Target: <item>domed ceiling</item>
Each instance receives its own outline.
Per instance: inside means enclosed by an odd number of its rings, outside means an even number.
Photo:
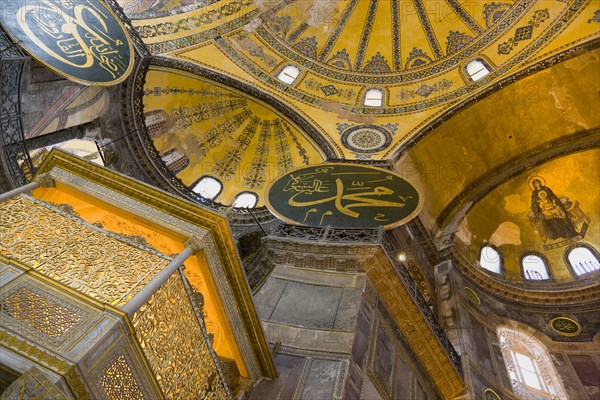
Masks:
[[[584,53],[511,84],[494,94],[462,110],[406,151],[395,167],[423,192],[424,204],[420,219],[436,238],[435,242],[440,248],[452,245],[471,266],[478,266],[481,248],[487,244],[495,246],[501,255],[504,267],[500,278],[519,285],[524,281],[521,257],[533,253],[541,255],[547,263],[551,279],[535,285],[550,289],[557,283],[586,284],[585,279],[577,280],[564,257],[573,246],[588,245],[598,251],[600,240],[600,200],[598,190],[600,155],[600,114],[599,101],[600,76],[597,72],[600,64],[600,49]],[[555,197],[547,204],[534,186],[534,179],[539,180],[546,197],[552,192]],[[540,216],[543,209],[555,220],[546,224]]]
[[[192,189],[199,178],[206,176],[217,178],[224,186],[223,190],[215,200],[227,205],[231,204],[238,193],[245,191],[256,193],[259,198],[259,205],[263,204],[263,192],[269,182],[277,176],[297,167],[321,162],[324,158],[317,146],[293,123],[267,105],[261,103],[257,100],[198,76],[181,71],[162,67],[151,67],[146,77],[146,85],[144,89],[144,112],[146,116],[146,124],[154,145],[164,160],[173,159],[175,153],[180,161],[170,168],[184,184]]]
[[[576,143],[582,138],[595,147],[599,145],[598,133],[593,130],[600,126],[600,108],[590,106],[599,102],[600,76],[597,72],[600,64],[600,50],[594,50],[560,63],[514,83],[463,110],[434,130],[406,152],[395,168],[408,178],[415,182],[424,194],[425,204],[420,216],[425,225],[436,233],[449,233],[454,230],[453,222],[461,206],[471,201],[476,201],[489,190],[483,187],[480,193],[476,191],[482,182],[500,183],[502,175],[515,166],[526,168],[537,163],[536,156],[555,157],[569,148],[569,142]]]
[[[411,1],[389,0],[291,0],[275,3],[247,0],[221,0],[189,11],[175,10],[173,15],[135,20],[134,25],[153,53],[185,60],[232,77],[279,98],[312,124],[342,159],[386,159],[395,156],[401,147],[415,136],[506,78],[566,50],[599,38],[597,10],[599,5],[589,1],[534,0],[486,2],[415,0]],[[370,147],[368,151],[344,141],[349,129],[358,129],[363,124],[382,134],[371,134],[371,141],[385,135],[384,145]],[[465,72],[466,64],[475,59],[481,60],[491,73],[475,83]],[[367,107],[363,103],[366,90],[375,87],[384,91],[383,106]],[[283,68],[291,63],[301,69],[298,78],[289,86],[276,78]],[[120,0],[125,5],[131,0]]]

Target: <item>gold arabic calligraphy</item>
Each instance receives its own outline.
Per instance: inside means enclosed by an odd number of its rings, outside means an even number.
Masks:
[[[576,324],[568,320],[564,319],[559,319],[554,321],[554,327],[559,331],[567,333],[572,333],[576,332],[579,328]]]
[[[129,62],[129,55],[123,53],[128,46],[123,47],[123,40],[112,38],[107,23],[109,16],[104,11],[89,5],[79,4],[64,0],[43,0],[34,4],[26,4],[20,7],[18,13],[18,24],[25,34],[39,47],[55,59],[71,67],[81,69],[91,68],[97,61],[99,66],[110,74],[113,79],[125,72],[128,68]]]
[[[330,184],[316,178],[314,173],[297,176],[290,175],[290,179],[285,187],[283,192],[296,192],[288,199],[288,204],[293,207],[307,207],[331,202],[337,211],[343,214],[357,219],[361,214],[354,208],[371,207],[388,207],[401,208],[406,206],[406,201],[413,198],[412,196],[398,196],[396,200],[382,200],[381,196],[390,196],[394,194],[394,190],[386,186],[365,186],[365,183],[370,184],[386,181],[391,181],[391,176],[381,179],[369,181],[352,181],[350,188],[344,188],[344,181],[340,178],[335,178],[335,193],[329,196],[313,198],[315,194],[326,193],[331,193]],[[379,221],[386,221],[384,213],[378,213],[373,219]],[[329,210],[321,216],[321,224],[325,216],[334,214]],[[311,212],[317,212],[317,208],[311,208],[306,214],[304,221]],[[299,197],[306,197],[310,196],[310,200],[299,200]]]

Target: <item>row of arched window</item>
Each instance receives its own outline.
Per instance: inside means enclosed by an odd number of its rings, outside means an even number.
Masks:
[[[475,59],[470,62],[464,67],[464,71],[471,81],[475,82],[483,78],[490,73],[490,69],[486,63],[481,59]],[[365,93],[363,100],[363,105],[367,107],[379,107],[383,106],[384,100],[384,90],[380,88],[370,88]],[[301,72],[300,68],[294,65],[287,65],[282,68],[277,76],[277,79],[286,84],[291,85],[297,80]]]
[[[565,259],[572,272],[576,276],[582,276],[600,270],[600,263],[597,256],[597,252],[588,245],[578,245],[568,250],[565,255]],[[530,252],[521,256],[521,268],[524,280],[538,281],[551,279],[547,260],[542,254]],[[503,274],[503,264],[502,257],[498,250],[492,246],[486,245],[481,250],[479,260],[480,267],[497,274]]]
[[[209,200],[214,200],[219,196],[223,189],[223,184],[216,178],[209,176],[203,176],[192,185],[192,191]],[[258,196],[255,192],[244,191],[237,194],[232,205],[237,208],[254,208],[258,202]]]

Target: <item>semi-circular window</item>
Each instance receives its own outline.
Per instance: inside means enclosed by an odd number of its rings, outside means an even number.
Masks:
[[[366,106],[375,107],[379,107],[383,105],[383,90],[375,88],[366,91],[364,101],[364,105]]]
[[[530,254],[522,258],[521,263],[525,280],[545,280],[549,279],[548,269],[546,264],[542,257],[534,254]]]
[[[203,197],[208,199],[213,200],[219,195],[223,188],[223,186],[221,182],[215,178],[208,176],[204,176],[198,180],[192,189],[194,192],[199,194]]]
[[[582,246],[577,246],[568,252],[567,257],[569,263],[574,273],[578,276],[584,275],[590,273],[600,270],[600,263],[598,259],[595,255],[589,248]]]
[[[482,61],[477,59],[472,61],[467,64],[466,69],[467,72],[473,81],[476,81],[481,79],[490,73],[490,71]]]
[[[480,266],[485,269],[495,273],[500,274],[501,272],[501,256],[497,250],[490,246],[484,246],[481,250],[479,262]]]
[[[236,197],[233,204],[233,207],[240,208],[254,208],[258,202],[258,197],[255,193],[251,192],[240,192]]]
[[[277,78],[281,81],[287,84],[291,84],[296,80],[300,73],[300,69],[297,67],[292,65],[288,65],[282,69]]]

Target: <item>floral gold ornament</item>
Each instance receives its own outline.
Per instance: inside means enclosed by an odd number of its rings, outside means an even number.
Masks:
[[[581,331],[581,327],[578,322],[572,319],[565,317],[558,317],[551,320],[550,325],[554,331],[561,335],[566,336],[577,336]]]
[[[114,14],[102,2],[89,0],[16,0],[0,14],[0,22],[18,44],[30,53],[32,57],[60,75],[70,80],[89,85],[108,86],[122,82],[130,73],[133,67],[133,45],[123,26]]]
[[[419,192],[409,183],[391,171],[362,165],[334,163],[325,165],[306,167],[292,171],[273,182],[267,190],[267,205],[274,214],[284,221],[299,225],[353,228],[377,227],[382,225],[387,229],[397,226],[409,221],[417,215],[422,205],[422,198]]]

